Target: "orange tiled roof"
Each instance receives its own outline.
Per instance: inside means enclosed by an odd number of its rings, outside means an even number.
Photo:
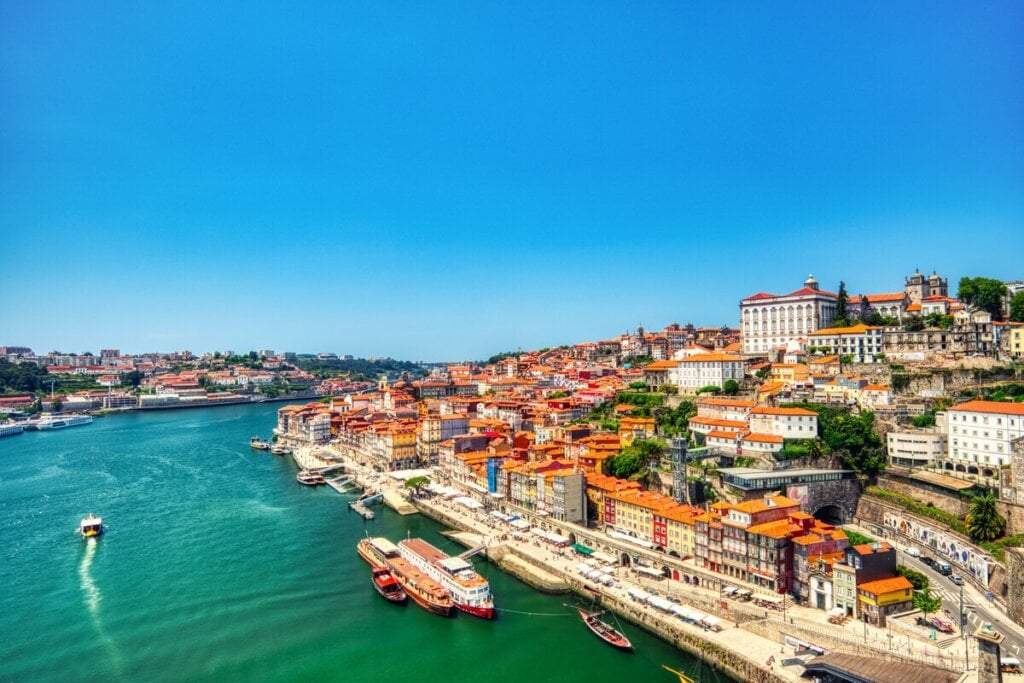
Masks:
[[[784,442],[783,437],[769,434],[754,433],[750,433],[742,437],[742,441],[748,441],[758,443],[775,443],[780,444]]]
[[[878,326],[870,326],[863,324],[859,324],[854,326],[842,328],[824,328],[810,333],[810,336],[839,335],[846,335],[863,334],[869,331],[879,330],[883,329]]]
[[[723,353],[703,353],[692,355],[677,362],[682,363],[717,362],[745,362],[744,357]]]
[[[757,415],[796,416],[817,416],[816,412],[800,408],[781,408],[764,406],[760,406],[753,409],[751,414]]]
[[[898,591],[912,590],[913,586],[907,578],[903,576],[896,576],[894,577],[867,582],[857,585],[858,591],[864,591],[874,595],[878,596]]]
[[[995,414],[1010,414],[1024,416],[1024,403],[1015,403],[991,401],[979,400],[972,400],[949,408],[950,411],[967,412],[977,412]]]

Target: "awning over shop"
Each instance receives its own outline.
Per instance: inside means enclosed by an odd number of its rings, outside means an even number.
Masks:
[[[607,535],[611,537],[638,545],[650,549],[654,547],[653,543],[613,530],[608,530]]]
[[[589,556],[594,554],[594,550],[582,544],[576,543],[571,546],[573,550],[583,555]]]

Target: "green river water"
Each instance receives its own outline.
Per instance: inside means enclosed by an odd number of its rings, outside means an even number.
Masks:
[[[99,418],[92,425],[0,439],[0,517],[5,534],[0,565],[3,593],[0,611],[0,679],[4,681],[425,681],[432,683],[495,681],[675,682],[677,678],[659,668],[665,663],[695,675],[700,667],[692,658],[627,623],[623,625],[637,652],[623,655],[598,640],[562,605],[572,597],[540,594],[481,559],[473,560],[490,581],[501,616],[490,622],[462,614],[447,620],[412,605],[388,605],[370,586],[367,567],[354,550],[365,530],[397,540],[410,531],[451,552],[462,550],[439,534],[439,525],[419,515],[404,517],[378,507],[377,519],[367,522],[347,510],[344,497],[327,488],[307,489],[296,484],[294,462],[247,447],[252,434],[269,438],[279,403],[119,415]],[[77,534],[78,521],[91,511],[103,517],[108,530],[100,541],[83,541]],[[702,680],[727,680],[704,669]]]

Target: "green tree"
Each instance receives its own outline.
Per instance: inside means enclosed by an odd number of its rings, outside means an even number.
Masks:
[[[62,410],[63,404],[63,400],[59,397],[54,397],[51,402],[52,409],[54,412],[58,412]]]
[[[914,416],[911,420],[913,425],[918,428],[925,428],[934,427],[936,423],[935,415],[935,411],[927,411],[927,412]]]
[[[430,484],[430,478],[423,476],[417,476],[406,480],[404,483],[404,487],[418,494],[424,488]]]
[[[740,387],[739,383],[735,380],[731,379],[725,381],[722,388],[723,393],[728,396],[735,396],[739,393]]]
[[[638,480],[646,479],[650,477],[651,462],[659,463],[665,451],[665,446],[659,442],[647,440],[637,440],[622,450],[618,455],[608,458],[605,463],[606,471],[613,476],[620,478]]]
[[[121,376],[121,381],[123,385],[132,387],[134,388],[139,386],[143,378],[142,373],[137,370],[132,371]]]
[[[926,615],[934,613],[938,611],[942,608],[942,600],[940,596],[933,596],[929,588],[927,587],[922,590],[913,592],[913,603],[914,607],[920,610]]]
[[[929,589],[929,579],[925,574],[903,565],[897,565],[897,575],[903,576],[909,580],[916,592]]]
[[[990,489],[986,494],[977,497],[971,505],[969,513],[965,518],[965,526],[971,539],[975,541],[990,541],[1002,537],[1006,528],[1006,521],[998,512],[996,508],[996,500]]]
[[[837,296],[836,313],[833,324],[838,327],[844,327],[849,326],[849,317],[848,310],[849,298],[846,289],[845,282],[841,280]]]
[[[695,392],[698,394],[709,393],[713,394],[717,394],[722,389],[717,385],[707,385],[700,388]]]
[[[642,381],[637,381],[629,384],[628,388],[632,390],[645,391],[648,389],[648,385]]]
[[[907,331],[922,331],[925,327],[925,320],[919,315],[911,315],[904,319],[903,328]]]
[[[1020,290],[1010,299],[1009,314],[1009,320],[1015,322],[1024,322],[1024,290]]]
[[[1003,299],[1007,293],[1007,289],[1004,283],[997,279],[982,277],[962,277],[959,283],[958,298],[969,305],[988,312],[997,320],[1001,320]]]
[[[939,312],[934,312],[927,315],[924,320],[927,327],[946,329],[950,329],[953,325],[954,319],[952,315],[943,314]]]

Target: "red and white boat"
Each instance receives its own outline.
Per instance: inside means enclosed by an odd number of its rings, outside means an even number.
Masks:
[[[404,603],[407,599],[407,595],[399,582],[395,579],[390,570],[386,567],[377,567],[372,570],[372,582],[374,587],[380,595],[390,602],[397,603]]]
[[[452,557],[423,540],[417,538],[400,541],[397,546],[402,557],[442,585],[450,595],[455,606],[466,613],[483,618],[492,619],[495,613],[489,582],[477,573],[470,562],[460,557]]]
[[[624,651],[632,651],[632,644],[622,633],[609,624],[599,619],[600,615],[604,612],[588,612],[580,608],[576,608],[580,616],[584,622],[593,633],[610,645]]]

